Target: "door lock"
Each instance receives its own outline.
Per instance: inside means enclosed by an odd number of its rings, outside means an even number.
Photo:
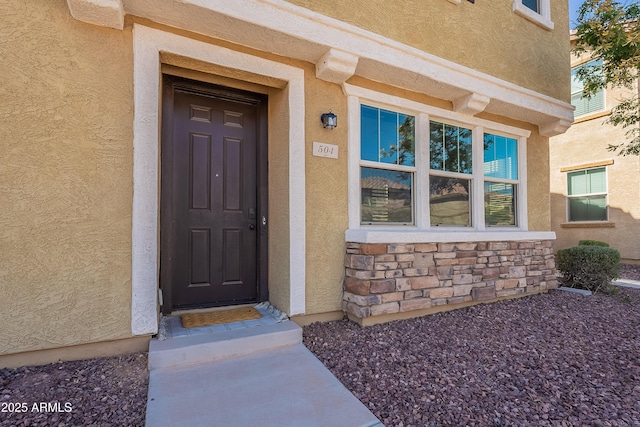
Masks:
[[[256,226],[254,224],[250,224],[249,227],[250,230],[255,230]]]

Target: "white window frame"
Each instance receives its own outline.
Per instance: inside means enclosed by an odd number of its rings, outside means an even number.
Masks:
[[[516,189],[514,193],[516,207],[515,226],[501,226],[507,228],[517,229],[521,219],[518,214],[520,208],[518,200],[520,196],[520,188],[523,184],[520,169],[517,170],[517,179],[503,178],[493,177],[484,175],[484,166],[483,169],[483,183],[507,184],[514,185]],[[517,153],[518,157],[517,162],[519,169],[521,162],[519,150],[524,143],[517,139]],[[484,134],[490,134],[498,136],[507,136],[503,134],[497,134],[485,128],[482,137],[484,145]],[[502,227],[498,225],[487,225],[485,221],[485,227],[493,229]],[[483,198],[484,196],[484,184],[483,186]],[[483,167],[484,165],[484,158],[483,160]]]
[[[418,154],[414,151],[414,166],[401,165],[360,159],[360,168],[364,167],[368,168],[409,173],[413,174],[412,187],[412,219],[411,224],[388,222],[390,223],[380,223],[364,224],[362,225],[385,226],[396,226],[407,225],[412,226],[416,224],[416,211],[415,207],[416,201],[416,188],[417,176]],[[381,105],[375,102],[362,102],[359,106],[363,105],[406,115],[414,116],[416,123],[418,119],[413,112],[404,110],[400,108],[392,108],[386,105]],[[417,129],[414,129],[414,141],[416,145],[413,149],[417,151]],[[360,132],[360,122],[358,117],[358,132]],[[358,152],[360,156],[360,145],[358,145]]]
[[[522,0],[513,0],[512,8],[515,13],[531,21],[541,27],[550,31],[554,29],[554,24],[551,19],[550,0],[538,0],[539,8],[538,12],[534,11],[523,4]]]
[[[555,238],[554,234],[544,232],[534,233],[528,231],[526,143],[531,131],[416,102],[403,98],[348,84],[343,84],[344,90],[348,97],[348,117],[349,139],[348,159],[349,167],[348,179],[349,183],[349,228],[346,235],[349,241],[380,242],[499,240],[505,239],[505,231],[511,233],[507,240],[522,238]],[[456,227],[438,226],[432,228],[429,222],[429,124],[430,120],[470,128],[473,133],[473,165],[483,165],[484,158],[483,141],[485,132],[514,138],[518,141],[518,179],[516,185],[516,226],[499,227],[495,226],[486,227],[484,220],[484,171],[482,167],[474,166],[471,181],[472,226],[468,227]],[[415,139],[414,212],[415,223],[411,225],[361,224],[361,196],[360,167],[364,165],[360,158],[360,104],[372,106],[415,116]]]
[[[566,200],[566,222],[571,224],[586,223],[593,223],[597,224],[609,221],[609,202],[608,179],[609,172],[607,166],[597,166],[578,169],[567,171],[566,178],[566,189],[567,193]],[[595,220],[575,221],[571,220],[570,209],[570,199],[575,198],[593,196],[601,196],[605,195],[606,216],[606,220]],[[569,174],[577,172],[585,172],[589,170],[594,170],[596,169],[604,169],[605,173],[605,192],[600,192],[590,193],[569,195]]]

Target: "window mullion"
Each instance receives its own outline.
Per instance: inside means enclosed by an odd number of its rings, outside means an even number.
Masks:
[[[472,226],[479,230],[485,230],[484,199],[484,145],[483,141],[484,137],[484,131],[483,127],[478,126],[473,129],[472,138],[472,169],[473,183],[472,204],[471,208],[473,221]]]
[[[528,215],[527,192],[526,184],[527,180],[527,162],[526,139],[525,137],[519,137],[517,145],[517,162],[518,166],[517,177],[518,180],[516,196],[516,226],[523,230],[528,230]]]
[[[416,116],[416,133],[415,137],[416,149],[416,177],[415,181],[416,219],[416,225],[422,229],[430,229],[429,186],[430,144],[429,117],[427,114],[421,113]]]

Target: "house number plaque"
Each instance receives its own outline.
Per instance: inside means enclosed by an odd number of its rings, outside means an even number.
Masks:
[[[336,145],[322,143],[313,141],[313,149],[312,154],[315,156],[338,159],[338,146]]]

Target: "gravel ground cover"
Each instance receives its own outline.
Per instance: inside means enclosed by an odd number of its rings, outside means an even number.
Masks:
[[[144,426],[148,385],[147,354],[143,353],[106,358],[55,363],[43,366],[0,370],[0,426],[54,426],[58,427],[75,426],[105,427],[110,426]]]
[[[635,328],[640,319],[640,290],[622,289],[619,295],[585,297],[557,291],[548,294],[474,307],[411,320],[364,328],[343,321],[312,325],[304,328],[304,342],[335,375],[388,426],[440,426],[544,425],[631,426],[640,425],[640,340]],[[42,366],[0,370],[0,426],[93,426],[144,426],[148,384],[147,355],[142,353],[115,357],[56,363]],[[621,277],[640,281],[640,266],[622,265]],[[28,410],[19,412],[24,402]]]
[[[346,320],[304,327],[304,343],[339,380],[387,426],[639,426],[640,419],[640,290],[622,289],[616,296],[596,295],[588,297],[560,291],[436,314],[416,319],[362,328]]]
[[[620,273],[620,277],[622,278],[640,281],[640,265],[621,264]]]

